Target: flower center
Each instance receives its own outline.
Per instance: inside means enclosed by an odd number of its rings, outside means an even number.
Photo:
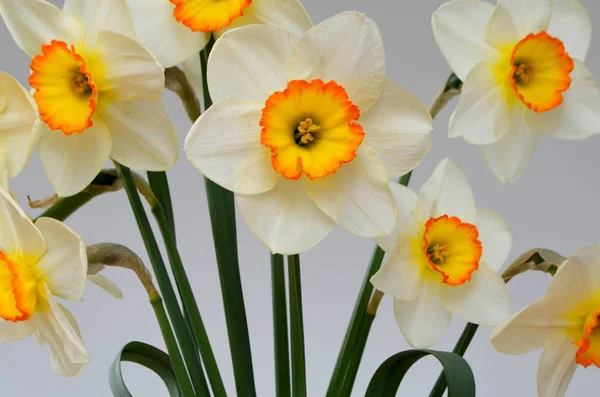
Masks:
[[[29,320],[33,314],[45,295],[45,291],[42,284],[37,280],[31,267],[23,261],[16,261],[0,250],[0,318],[9,321],[16,322]]]
[[[589,366],[593,364],[600,368],[600,328],[598,327],[599,323],[600,312],[592,311],[586,318],[583,328],[582,338],[579,340],[572,343],[580,348],[576,353],[576,362],[581,365],[587,368]]]
[[[303,173],[310,179],[322,178],[335,172],[345,163],[352,161],[364,137],[364,132],[361,126],[356,122],[360,116],[359,108],[350,101],[344,88],[333,81],[325,83],[321,80],[306,81],[302,80],[290,81],[284,91],[274,93],[267,99],[260,123],[261,130],[261,143],[270,148],[273,168],[287,179],[299,179]]]
[[[482,247],[477,229],[474,225],[463,222],[458,218],[445,215],[437,218],[431,218],[426,222],[423,238],[424,245],[422,249],[431,268],[443,276],[443,282],[453,286],[462,284],[471,279],[472,273],[478,269],[482,251]]]
[[[530,34],[518,43],[513,49],[510,61],[512,67],[510,73],[510,83],[515,93],[526,106],[537,112],[542,112],[550,110],[561,104],[563,100],[563,92],[569,89],[571,82],[570,74],[574,66],[573,61],[566,51],[563,42],[543,31],[536,34]]]
[[[92,119],[97,107],[97,90],[90,73],[83,58],[76,53],[74,46],[69,47],[65,42],[53,40],[50,45],[42,45],[42,53],[33,58],[30,66],[32,73],[29,78],[29,83],[35,91],[34,96],[38,106],[41,119],[53,130],[60,130],[66,135],[82,132],[93,125]]]
[[[217,31],[232,24],[234,19],[243,15],[243,11],[251,5],[252,0],[168,0],[175,5],[174,15],[175,19],[194,31],[206,32]]]

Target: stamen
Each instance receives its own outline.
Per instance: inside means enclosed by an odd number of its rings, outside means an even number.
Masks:
[[[529,65],[525,63],[521,63],[517,65],[514,66],[517,66],[513,76],[514,79],[517,84],[526,84],[529,82],[530,78],[530,73],[531,71]]]
[[[436,264],[444,263],[448,254],[449,249],[448,249],[447,245],[440,244],[436,244],[434,245],[430,245],[427,250],[427,252],[430,256],[430,259]]]
[[[316,133],[321,132],[321,127],[315,124],[311,118],[306,118],[305,120],[300,122],[296,130],[296,134],[294,136],[296,143],[301,146],[306,145],[314,140],[313,134]]]
[[[78,74],[74,76],[71,80],[71,85],[73,92],[79,95],[91,95],[93,91],[92,87],[90,87],[89,82],[89,77],[84,74],[78,72]]]

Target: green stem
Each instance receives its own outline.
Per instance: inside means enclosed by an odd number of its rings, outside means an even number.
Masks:
[[[182,313],[159,248],[138,192],[130,170],[124,166],[116,164],[117,170],[128,197],[148,254],[171,321],[179,343],[188,370],[195,389],[198,396],[209,396],[208,386],[195,348],[190,329]]]
[[[287,321],[288,321],[287,311],[285,278],[284,259],[282,255],[276,254],[271,254],[272,294],[273,315],[274,337],[275,367],[276,393],[276,397],[290,397],[290,358]]]
[[[191,383],[178,345],[164,308],[162,299],[157,295],[150,299],[150,301],[155,313],[173,368],[178,384],[182,396],[194,396],[195,394]]]
[[[211,388],[215,397],[226,397],[226,392],[210,342],[190,283],[188,278],[172,232],[172,226],[167,217],[160,203],[151,208],[162,234],[168,256],[180,295],[181,300],[184,308],[184,312],[189,322],[192,333],[197,346],[200,351],[206,372],[210,382]]]
[[[174,218],[174,214],[170,191],[168,180],[166,172],[147,172],[148,181],[152,191],[163,209],[172,233],[175,240],[176,238],[176,231]]]
[[[302,305],[301,280],[300,262],[299,255],[288,256],[290,317],[291,341],[292,373],[292,395],[295,397],[306,397],[307,393],[306,386],[306,379],[305,356],[304,333]]]
[[[362,320],[358,331],[356,337],[354,349],[352,351],[349,360],[345,379],[341,387],[341,395],[346,396],[351,396],[352,391],[367,341],[375,316],[370,314],[365,314]]]

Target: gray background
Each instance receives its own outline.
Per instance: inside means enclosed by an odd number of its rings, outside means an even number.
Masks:
[[[452,156],[470,177],[479,206],[497,211],[509,221],[515,240],[510,260],[532,247],[547,247],[568,255],[583,247],[600,241],[600,220],[598,164],[599,138],[578,142],[565,142],[543,137],[526,171],[518,182],[507,186],[496,180],[486,166],[477,147],[446,138],[448,119],[454,106],[453,102],[436,120],[433,149],[415,173],[412,186],[417,190],[443,157]],[[130,340],[139,340],[163,347],[161,336],[144,292],[134,277],[126,271],[112,270],[106,273],[124,289],[125,299],[118,302],[90,284],[84,302],[69,305],[79,321],[91,360],[79,377],[71,380],[60,377],[51,370],[48,348],[39,348],[33,337],[20,343],[0,345],[0,383],[2,396],[110,396],[106,372],[119,349]],[[373,241],[360,239],[336,229],[325,241],[302,257],[302,267],[308,387],[310,397],[324,395],[354,301],[373,247]],[[385,38],[389,77],[410,89],[427,105],[450,72],[434,41],[430,26],[430,16],[444,0],[304,0],[305,5],[316,23],[338,12],[353,9],[365,12],[379,24]],[[169,175],[173,194],[180,249],[228,389],[234,390],[221,298],[202,179],[183,156]],[[241,266],[254,360],[258,396],[274,396],[272,328],[269,261],[268,253],[238,217]],[[505,356],[495,352],[488,341],[490,330],[483,328],[477,335],[467,355],[475,373],[479,396],[534,396],[538,352],[522,356]],[[88,243],[117,242],[127,245],[147,258],[125,195],[121,192],[96,199],[67,221]],[[363,395],[370,377],[381,362],[391,355],[408,348],[394,321],[390,298],[385,298],[375,321],[356,384],[355,396]],[[23,173],[11,183],[23,204],[27,195],[37,199],[53,192],[36,153]],[[26,84],[29,59],[13,42],[4,24],[0,23],[1,70],[7,71]],[[542,274],[528,274],[510,283],[514,309],[519,309],[543,295],[550,279]],[[439,369],[433,361],[425,360],[414,368],[400,389],[403,396],[427,396]],[[132,365],[125,365],[126,378],[134,396],[165,396],[167,391],[152,375]],[[572,397],[587,394],[599,387],[597,369],[577,370],[567,395]],[[168,92],[165,99],[182,145],[190,125],[177,99]],[[449,331],[435,348],[449,351],[465,325],[463,320],[455,318]],[[587,65],[600,78],[600,40],[593,40]],[[600,24],[600,6],[596,0],[583,0],[596,25]]]

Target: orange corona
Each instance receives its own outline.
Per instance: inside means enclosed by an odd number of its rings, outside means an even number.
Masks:
[[[171,3],[175,5],[175,9],[173,13],[175,19],[193,31],[204,32],[218,31],[223,28],[229,26],[237,18],[243,15],[244,10],[248,8],[251,4],[252,0],[170,0]]]

